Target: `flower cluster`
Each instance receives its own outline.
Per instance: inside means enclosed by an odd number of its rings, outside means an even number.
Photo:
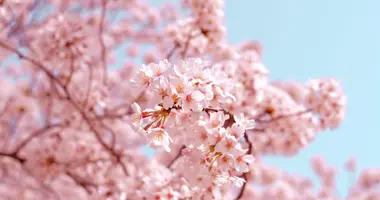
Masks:
[[[28,34],[36,38],[31,41],[31,46],[37,57],[38,58],[47,62],[55,63],[55,68],[67,67],[71,65],[76,68],[81,67],[81,66],[90,62],[90,58],[93,58],[94,52],[95,50],[91,35],[90,34],[95,30],[83,19],[79,19],[79,21],[75,15],[58,15],[58,16],[51,18],[40,28]],[[66,69],[65,72],[70,71]]]
[[[224,2],[220,0],[203,1],[199,0],[185,0],[181,2],[183,6],[190,9],[192,13],[191,14],[194,18],[198,26],[201,30],[203,34],[207,36],[210,39],[220,38],[219,34],[223,34],[224,28],[223,22],[224,14],[223,8],[224,6]]]
[[[135,102],[132,106],[135,113],[132,116],[133,124],[139,127],[144,124],[144,126],[141,130],[147,134],[150,139],[151,146],[162,146],[169,152],[168,144],[171,140],[165,130],[171,122],[166,122],[174,119],[174,114],[170,111],[175,110],[180,110],[182,114],[187,114],[191,112],[200,112],[212,105],[217,105],[229,98],[234,98],[228,91],[224,91],[217,85],[222,82],[216,78],[222,76],[221,72],[216,71],[206,63],[199,59],[188,59],[190,60],[180,62],[180,64],[172,66],[167,60],[162,61],[157,64],[153,63],[144,66],[136,73],[136,77],[132,81],[136,86],[143,87],[154,93],[153,100],[157,105],[156,109],[146,110],[142,111],[139,105]]]
[[[190,10],[190,16],[172,23],[165,27],[161,45],[165,47],[172,45],[177,48],[182,58],[188,55],[194,57],[200,57],[208,51],[212,52],[215,49],[222,44],[225,39],[226,33],[226,29],[223,23],[224,15],[223,6],[224,8],[224,2],[219,0],[204,1],[196,0],[182,0],[182,6]]]
[[[209,117],[202,120],[198,120],[192,129],[194,134],[187,136],[189,142],[186,148],[182,152],[184,157],[183,161],[180,165],[183,169],[183,173],[189,183],[192,187],[194,191],[208,199],[220,199],[224,194],[222,188],[227,188],[232,185],[237,187],[241,187],[247,181],[237,175],[250,171],[248,165],[253,163],[255,159],[250,153],[251,149],[243,147],[242,142],[247,142],[245,136],[246,130],[252,129],[254,125],[254,120],[246,120],[242,117],[234,117],[234,120],[229,119],[230,115],[226,115],[223,111],[209,113]],[[236,121],[226,129],[224,126],[231,121]]]
[[[332,78],[327,79],[321,79],[311,80],[308,85],[309,93],[307,97],[307,102],[310,108],[314,108],[315,112],[319,114],[321,118],[321,122],[323,127],[334,129],[337,128],[342,121],[346,113],[345,107],[346,103],[346,99],[342,88],[337,80]]]

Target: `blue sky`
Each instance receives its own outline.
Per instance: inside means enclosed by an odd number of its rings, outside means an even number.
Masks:
[[[259,40],[264,46],[264,62],[271,72],[271,79],[304,81],[311,77],[329,76],[340,79],[347,94],[348,104],[348,111],[346,119],[340,128],[332,132],[322,132],[316,139],[314,143],[309,146],[301,153],[293,158],[267,158],[269,162],[293,172],[297,172],[302,175],[312,176],[312,172],[309,167],[309,158],[314,155],[322,155],[328,163],[340,167],[352,155],[360,158],[360,168],[380,166],[380,147],[379,143],[380,107],[380,17],[380,1],[374,0],[275,0],[235,0],[226,2],[226,20],[228,32],[228,40],[233,43],[248,39]],[[342,193],[347,187],[348,179],[347,174],[342,173],[339,180],[339,189]],[[152,0],[150,1],[158,4],[165,1]]]

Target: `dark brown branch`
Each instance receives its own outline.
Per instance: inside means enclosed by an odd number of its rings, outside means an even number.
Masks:
[[[17,156],[18,155],[14,153],[8,154],[10,153],[6,153],[0,152],[0,156],[2,157],[6,157],[11,158],[18,161],[19,163],[23,164],[26,160]]]
[[[68,175],[76,184],[84,189],[87,193],[88,194],[90,195],[92,193],[90,189],[87,187],[91,186],[95,187],[97,185],[90,182],[85,181],[78,177],[72,173],[68,171],[66,171],[66,175]]]
[[[225,122],[223,126],[224,127],[226,128],[232,126],[235,122],[234,115],[227,111],[228,110],[222,109],[206,108],[204,108],[203,111],[207,112],[205,113],[214,112],[223,112],[224,114],[229,116],[229,117]]]
[[[247,186],[247,180],[248,182],[247,177],[247,173],[244,173],[242,176],[242,177],[245,181],[243,184],[243,185],[240,190],[236,198],[234,199],[236,200],[240,200],[244,194],[245,189]]]
[[[182,154],[182,150],[186,148],[186,146],[182,146],[179,150],[177,154],[167,166],[169,169],[170,169],[175,162],[180,158]]]

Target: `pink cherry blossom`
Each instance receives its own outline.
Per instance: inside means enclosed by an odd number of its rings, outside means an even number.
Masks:
[[[241,155],[243,156],[238,156],[235,160],[235,166],[237,171],[242,172],[248,172],[249,170],[249,164],[253,163],[255,159],[254,158],[252,155]]]
[[[170,152],[171,148],[170,150],[169,143],[174,141],[170,138],[168,134],[164,129],[156,128],[154,129],[153,129],[148,133],[148,137],[150,140],[150,145],[151,147],[157,149],[155,148],[163,147],[166,151]]]
[[[136,103],[135,102],[132,104],[132,108],[134,112],[134,114],[132,114],[131,119],[132,119],[132,123],[136,126],[140,126],[142,122],[141,120],[142,118],[142,112],[140,106]]]
[[[315,78],[305,82],[271,80],[269,69],[262,60],[263,47],[258,41],[250,40],[234,44],[228,43],[223,0],[181,0],[179,4],[171,3],[158,7],[147,1],[127,0],[48,0],[41,4],[32,0],[0,0],[0,61],[4,66],[0,72],[0,175],[0,196],[5,199],[93,199],[98,200],[131,199],[135,200],[154,199],[166,200],[199,199],[222,200],[255,199],[308,200],[325,199],[338,200],[379,199],[380,168],[359,169],[356,159],[350,159],[345,165],[352,178],[347,193],[337,195],[338,170],[319,157],[311,158],[310,166],[317,179],[299,176],[266,163],[266,155],[293,156],[312,143],[319,133],[328,129],[337,129],[346,115],[346,97],[339,81],[333,78]],[[312,180],[320,181],[316,185]]]
[[[228,135],[227,136],[223,138],[220,142],[216,144],[216,151],[218,151],[222,153],[223,154],[233,154],[233,155],[237,153],[237,151],[241,149],[241,145],[240,144],[236,139],[235,137]]]

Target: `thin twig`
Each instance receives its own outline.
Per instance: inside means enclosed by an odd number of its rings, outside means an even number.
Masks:
[[[16,154],[26,146],[32,139],[41,135],[54,128],[62,127],[62,124],[55,124],[53,125],[48,125],[41,129],[39,129],[33,132],[24,140],[17,146],[13,152]]]
[[[171,161],[167,166],[168,169],[169,167],[169,170],[176,161],[177,160],[181,157],[182,153],[182,150],[186,148],[186,146],[182,146],[179,150],[177,154]]]
[[[170,58],[174,55],[175,51],[179,48],[179,46],[177,42],[174,46],[165,57],[166,59],[170,60]]]
[[[99,28],[99,40],[101,47],[101,56],[103,71],[103,82],[106,86],[107,84],[107,67],[106,54],[106,50],[105,43],[103,37],[104,28],[104,24],[106,12],[107,0],[102,0],[102,7],[100,23]]]
[[[88,186],[96,186],[96,185],[90,182],[87,182],[78,177],[72,173],[68,171],[66,171],[65,174],[69,176],[77,185],[82,187],[89,195],[92,193],[90,189],[89,190]]]
[[[255,120],[257,123],[262,123],[262,124],[266,123],[270,123],[286,118],[291,117],[300,116],[304,114],[306,114],[312,111],[314,109],[307,109],[305,110],[289,114],[283,115],[278,116],[273,118],[269,120],[259,120],[261,119]]]

